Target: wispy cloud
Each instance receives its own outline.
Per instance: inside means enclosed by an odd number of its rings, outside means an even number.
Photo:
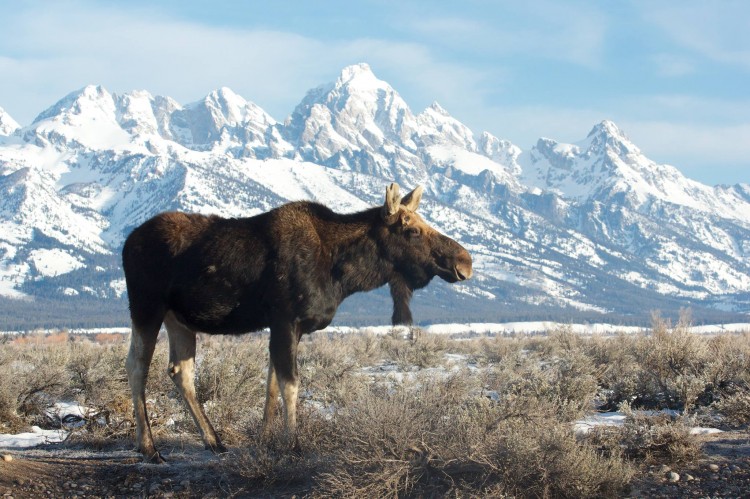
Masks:
[[[750,155],[750,124],[744,123],[730,125],[722,124],[701,124],[659,121],[626,121],[621,124],[635,143],[639,145],[646,155],[658,162],[676,165],[687,176],[708,184],[735,183],[737,178],[747,178],[747,159]]]
[[[408,24],[408,29],[429,39],[431,43],[448,47],[452,50],[471,52],[481,55],[522,56],[527,58],[556,60],[587,67],[598,67],[602,64],[609,21],[609,17],[590,4],[564,3],[543,1],[507,3],[502,9],[487,9],[487,15],[473,18],[437,14],[414,16]]]
[[[643,18],[646,22],[654,24],[680,46],[713,61],[737,66],[750,70],[750,7],[745,0],[728,0],[717,3],[697,0],[681,0],[662,2],[637,2]]]
[[[51,2],[0,2],[0,104],[21,124],[29,124],[35,115],[69,92],[88,84],[100,84],[117,93],[141,88],[188,103],[224,85],[267,110],[277,119],[283,120],[309,89],[334,79],[345,65],[367,61],[378,76],[392,84],[416,113],[435,100],[476,132],[486,130],[528,149],[541,135],[564,141],[580,140],[601,119],[614,119],[656,160],[677,164],[747,164],[747,133],[750,104],[745,97],[733,99],[730,94],[745,95],[735,79],[750,67],[750,9],[744,1],[728,0],[719,4],[690,0],[651,2],[635,0],[613,6],[583,1],[503,2],[501,7],[482,0],[467,0],[458,6],[444,2],[364,2],[375,15],[372,29],[362,29],[360,8],[354,6],[342,14],[352,25],[332,33],[276,22],[210,24],[202,19],[170,16],[158,3],[127,4],[86,0]],[[334,8],[306,8],[305,15],[326,21]],[[711,71],[729,68],[722,74],[709,73],[705,62],[710,61]]]
[[[0,68],[0,100],[21,122],[29,122],[41,99],[47,106],[70,91],[90,83],[103,84],[112,91],[121,92],[142,88],[186,102],[198,99],[214,88],[226,85],[265,108],[278,119],[283,119],[310,88],[334,79],[342,67],[353,63],[368,62],[386,79],[394,77],[405,84],[399,90],[414,96],[418,105],[426,105],[433,99],[448,101],[457,94],[477,95],[483,81],[483,72],[460,64],[438,61],[425,46],[418,43],[365,38],[322,40],[289,32],[218,27],[168,19],[155,10],[142,9],[135,11],[82,3],[56,4],[11,13],[0,22],[5,41],[0,44]]]
[[[695,63],[687,58],[687,57],[666,53],[652,55],[651,60],[655,67],[658,75],[666,77],[680,77],[692,74],[694,74],[697,70]]]

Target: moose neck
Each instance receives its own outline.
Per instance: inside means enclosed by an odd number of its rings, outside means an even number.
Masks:
[[[326,233],[322,240],[327,241],[328,251],[331,257],[331,274],[341,293],[341,300],[356,292],[371,290],[388,283],[394,271],[391,263],[383,259],[379,248],[381,244],[378,240],[379,226],[381,222],[381,211],[378,207],[361,212],[348,215],[340,215],[320,228]]]

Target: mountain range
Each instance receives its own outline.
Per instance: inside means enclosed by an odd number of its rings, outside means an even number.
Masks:
[[[468,322],[534,319],[611,321],[627,324],[647,322],[654,309],[669,315],[688,307],[697,322],[746,320],[750,309],[750,185],[708,186],[685,177],[677,168],[652,161],[611,121],[598,122],[583,140],[570,144],[543,138],[526,151],[485,131],[477,135],[436,103],[416,115],[393,87],[376,77],[366,63],[344,68],[336,81],[310,90],[286,120],[280,123],[255,104],[223,87],[187,105],[143,91],[115,94],[100,86],[89,86],[68,95],[40,114],[29,126],[21,126],[0,108],[0,328],[21,328],[39,325],[124,325],[128,319],[119,251],[129,231],[157,212],[176,209],[234,217],[251,216],[291,200],[314,199],[345,213],[382,203],[386,185],[395,180],[405,189],[421,184],[426,188],[421,214],[438,229],[461,242],[473,254],[476,277],[464,284],[450,286],[436,281],[414,296],[415,320],[423,322]],[[336,322],[356,325],[387,322],[390,314],[387,291],[354,296],[345,302]]]

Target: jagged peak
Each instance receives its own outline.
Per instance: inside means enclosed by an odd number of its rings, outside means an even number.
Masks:
[[[604,120],[594,126],[591,130],[587,136],[587,138],[600,135],[622,139],[629,140],[627,136],[613,121],[609,120]]]
[[[107,95],[110,93],[101,85],[90,84],[80,89],[80,95],[90,98],[95,98]]]
[[[148,100],[154,99],[154,96],[148,91],[144,89],[136,89],[121,95],[124,97],[127,97],[135,99],[140,99],[144,98]]]
[[[377,78],[368,64],[364,63],[348,66],[343,69],[340,74],[334,85],[334,89],[347,89],[350,93],[353,91],[362,91],[366,92],[376,90],[386,90],[393,91],[390,85],[386,82]]]
[[[345,83],[357,79],[377,79],[368,63],[357,63],[359,64],[350,65],[343,68],[338,79]]]
[[[639,154],[640,150],[630,139],[613,121],[608,120],[604,120],[592,128],[584,142],[579,145],[585,149],[599,149],[603,147],[615,151],[617,155],[630,154]]]
[[[506,147],[513,147],[520,150],[520,148],[507,139],[503,139],[498,137],[487,131],[483,131],[480,135],[480,141],[483,143],[488,143],[498,144],[502,145]]]
[[[20,128],[20,125],[0,106],[0,135],[10,135],[16,130]]]
[[[430,111],[432,111],[442,116],[450,117],[450,115],[437,101],[433,101],[431,105],[425,110]]]
[[[80,104],[87,101],[92,102],[100,101],[106,99],[113,102],[113,96],[101,85],[95,85],[91,84],[70,93],[35,118],[34,124],[39,122],[59,115],[72,110],[75,114],[79,114],[81,110]]]
[[[224,86],[219,88],[212,91],[208,94],[204,100],[222,100],[230,102],[235,102],[244,104],[248,102],[241,96],[236,93],[228,87]]]

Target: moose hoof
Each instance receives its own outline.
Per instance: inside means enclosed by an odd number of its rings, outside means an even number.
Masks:
[[[301,456],[302,454],[302,449],[300,445],[299,441],[297,437],[295,437],[291,444],[291,449],[290,449],[293,454],[297,456]]]

